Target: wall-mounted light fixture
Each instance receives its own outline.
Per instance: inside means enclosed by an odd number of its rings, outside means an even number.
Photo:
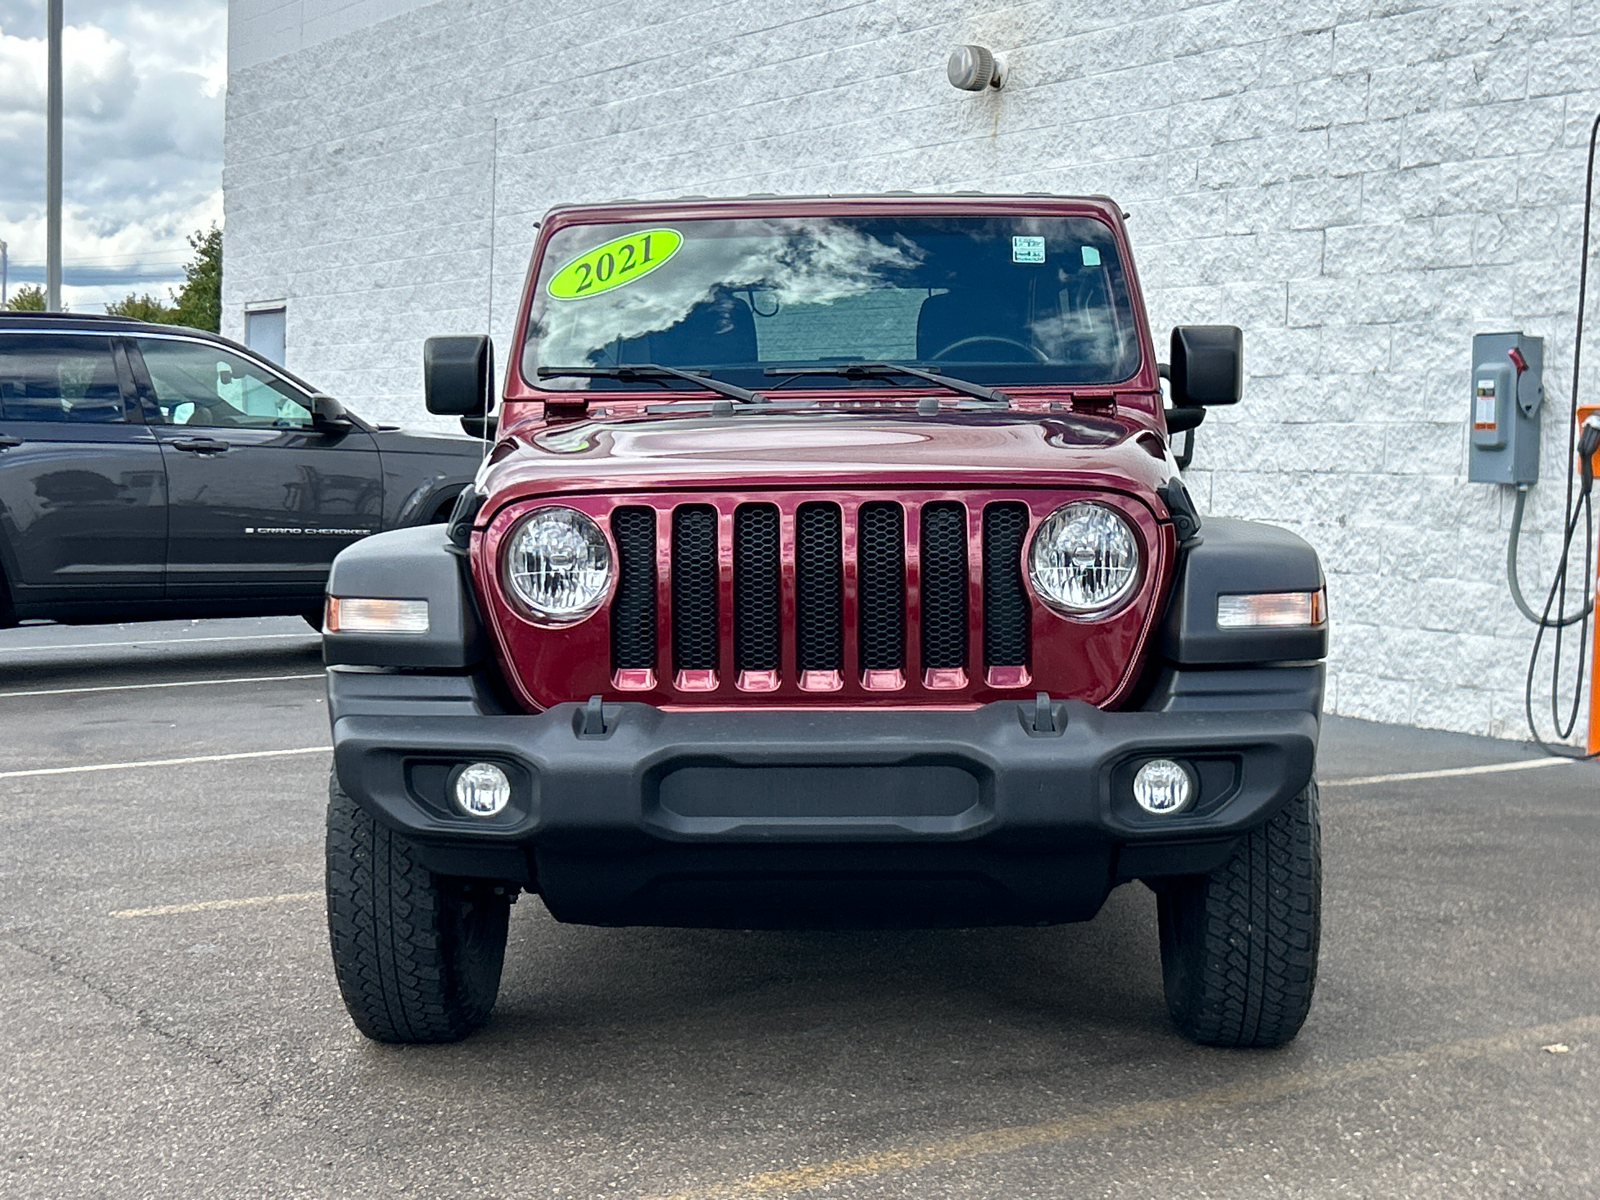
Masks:
[[[985,47],[970,44],[957,47],[952,53],[947,64],[947,73],[950,83],[958,89],[977,92],[1002,88],[1004,81],[1004,63]]]

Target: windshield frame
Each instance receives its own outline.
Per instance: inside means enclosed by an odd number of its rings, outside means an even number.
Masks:
[[[552,209],[541,226],[525,281],[511,357],[516,365],[505,373],[505,400],[539,400],[552,407],[586,407],[590,401],[616,402],[648,398],[659,403],[664,398],[663,389],[652,392],[619,390],[595,391],[546,387],[524,376],[524,352],[548,245],[559,232],[576,225],[621,225],[661,221],[889,217],[1090,218],[1105,225],[1118,252],[1136,348],[1134,370],[1122,380],[1087,383],[1054,382],[988,383],[1022,394],[1066,396],[1076,393],[1151,393],[1158,390],[1153,345],[1139,281],[1120,209],[1105,197],[888,195],[801,197],[645,202],[563,206]],[[859,386],[787,387],[789,393],[823,394],[842,400],[857,394],[882,396],[882,384],[862,380]],[[909,379],[903,389],[908,399],[922,392],[939,392],[938,385]],[[684,397],[707,395],[704,390],[684,387]]]

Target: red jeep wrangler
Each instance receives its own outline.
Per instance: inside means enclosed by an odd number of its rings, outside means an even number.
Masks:
[[[335,756],[327,840],[328,914],[337,979],[355,1023],[368,1037],[397,1042],[456,1040],[486,1021],[497,994],[512,898],[530,890],[563,922],[744,928],[1031,925],[1092,919],[1114,886],[1139,879],[1157,893],[1166,1002],[1179,1030],[1203,1044],[1273,1046],[1295,1036],[1311,1001],[1319,940],[1320,857],[1314,768],[1327,638],[1324,579],[1314,550],[1282,529],[1196,515],[1180,479],[1169,436],[1241,394],[1241,334],[1233,327],[1177,328],[1167,365],[1157,363],[1120,210],[1104,198],[888,195],[628,203],[555,208],[543,223],[527,280],[493,448],[448,525],[381,533],[342,552],[328,583],[325,644]],[[494,378],[487,337],[432,338],[424,354],[429,409],[483,422]]]

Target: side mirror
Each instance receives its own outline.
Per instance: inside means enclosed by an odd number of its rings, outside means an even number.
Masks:
[[[1232,326],[1182,326],[1174,329],[1171,336],[1170,380],[1173,408],[1235,404],[1240,400],[1242,393],[1242,330]]]
[[[494,375],[492,341],[485,335],[431,337],[424,344],[424,386],[426,407],[432,414],[451,416],[483,416],[490,410]]]
[[[321,428],[347,428],[353,425],[341,403],[333,397],[325,393],[313,393],[310,398],[313,426]]]
[[[470,415],[461,417],[460,422],[465,433],[474,438],[480,440],[492,439],[497,435],[498,421],[497,415]]]

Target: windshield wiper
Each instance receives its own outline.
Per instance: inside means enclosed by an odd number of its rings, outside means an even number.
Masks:
[[[661,382],[675,378],[689,381],[706,390],[745,404],[767,404],[767,398],[759,394],[704,374],[656,364],[629,364],[627,365],[588,367],[539,367],[536,373],[539,378],[563,378],[568,377],[617,379],[626,381],[635,379]]]
[[[883,362],[867,363],[846,363],[786,368],[770,367],[765,370],[765,375],[781,375],[795,377],[825,375],[848,379],[867,378],[891,378],[895,376],[908,376],[936,384],[956,393],[1003,406],[1010,406],[1012,399],[1007,393],[937,371],[900,364]]]

